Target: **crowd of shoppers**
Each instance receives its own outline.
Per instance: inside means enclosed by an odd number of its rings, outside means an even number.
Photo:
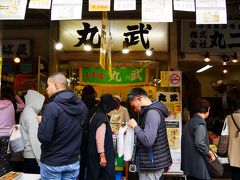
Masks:
[[[18,96],[14,97],[14,93],[9,89],[3,89],[1,94],[0,105],[0,177],[9,171],[9,164],[8,145],[10,136],[15,123],[15,113],[23,110],[20,117],[20,125],[25,147],[23,154],[24,160],[24,173],[40,173],[42,180],[56,179],[105,180],[115,180],[115,155],[113,141],[113,133],[110,124],[110,116],[118,115],[122,117],[120,124],[126,124],[131,128],[133,128],[136,136],[135,156],[134,161],[137,167],[140,180],[162,180],[164,172],[167,172],[172,164],[172,160],[167,135],[165,119],[169,114],[167,107],[162,103],[157,101],[153,102],[149,99],[148,95],[144,89],[140,88],[134,88],[128,93],[127,98],[129,104],[134,111],[139,114],[139,121],[130,118],[125,108],[120,103],[122,98],[108,94],[101,95],[100,101],[96,100],[97,94],[92,86],[86,85],[83,89],[81,99],[75,95],[72,91],[67,89],[68,85],[67,79],[64,74],[58,72],[49,76],[47,83],[47,87],[46,92],[49,98],[47,103],[44,104],[46,98],[35,90],[28,90],[25,96],[25,107],[22,100]],[[216,157],[209,147],[209,142],[206,121],[209,115],[210,109],[210,104],[206,99],[198,98],[194,105],[194,114],[184,127],[182,132],[181,159],[181,169],[189,180],[207,179],[211,179],[207,168],[204,161],[203,156],[209,156],[212,161]],[[228,156],[233,180],[240,179],[240,159],[236,152],[240,151],[240,134],[239,130],[240,124],[240,96],[236,96],[231,99],[232,115],[228,115],[226,119],[229,137]]]

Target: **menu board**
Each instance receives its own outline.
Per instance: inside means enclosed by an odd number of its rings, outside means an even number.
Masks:
[[[168,0],[142,0],[142,22],[173,22],[173,16],[172,1]]]
[[[227,18],[226,5],[226,1],[224,0],[197,0],[196,3],[196,24],[227,24]]]
[[[26,8],[27,4],[27,0],[1,0],[0,3],[0,20],[17,20],[24,19],[25,17]]]

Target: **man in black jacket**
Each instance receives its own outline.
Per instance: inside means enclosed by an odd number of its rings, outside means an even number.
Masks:
[[[42,151],[41,156],[41,168],[40,166],[42,180],[57,179],[76,179],[79,173],[79,161],[80,149],[82,137],[82,125],[87,118],[88,114],[87,108],[83,102],[71,91],[67,89],[67,80],[65,76],[61,73],[58,72],[53,74],[49,77],[47,82],[48,86],[46,90],[49,97],[50,97],[49,102],[45,107],[42,116],[38,116],[39,127],[38,130],[38,140],[42,143],[41,148]]]

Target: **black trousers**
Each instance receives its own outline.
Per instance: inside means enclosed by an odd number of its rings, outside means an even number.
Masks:
[[[236,167],[232,167],[231,165],[231,174],[232,180],[240,180],[240,168]]]
[[[40,174],[40,167],[39,167],[37,162],[36,159],[24,158],[24,173],[36,174]]]
[[[0,177],[4,175],[10,171],[9,166],[9,157],[7,153],[9,138],[11,137],[7,136],[0,136]]]

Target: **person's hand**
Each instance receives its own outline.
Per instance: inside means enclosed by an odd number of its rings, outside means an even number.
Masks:
[[[137,122],[132,118],[133,119],[130,119],[127,123],[128,126],[132,128],[135,128],[137,126]]]
[[[42,116],[38,116],[36,117],[38,124],[40,124],[42,120]]]
[[[210,152],[209,150],[208,155],[211,160],[211,161],[215,160],[216,157],[215,156],[213,152],[211,150]]]
[[[105,167],[107,163],[107,162],[106,158],[105,153],[100,153],[100,165],[103,167]]]

